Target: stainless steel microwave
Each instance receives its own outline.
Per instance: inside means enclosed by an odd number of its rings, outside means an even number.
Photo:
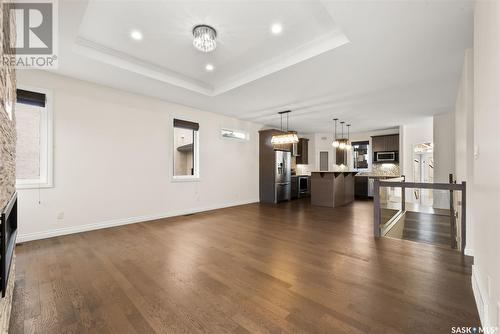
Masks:
[[[378,162],[393,162],[397,161],[397,156],[396,152],[377,152],[375,161]]]

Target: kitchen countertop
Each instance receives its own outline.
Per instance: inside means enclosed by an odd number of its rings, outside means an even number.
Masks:
[[[401,176],[399,175],[388,175],[372,174],[367,173],[363,174],[357,174],[356,177],[362,177],[379,178],[397,178]]]
[[[360,173],[357,171],[312,171],[314,172],[310,172],[313,173]]]

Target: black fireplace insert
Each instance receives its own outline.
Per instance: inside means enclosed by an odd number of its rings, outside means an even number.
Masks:
[[[9,202],[1,213],[1,223],[0,228],[1,238],[0,249],[1,253],[0,286],[2,294],[2,298],[5,297],[13,255],[16,242],[17,230],[17,193],[14,193]]]

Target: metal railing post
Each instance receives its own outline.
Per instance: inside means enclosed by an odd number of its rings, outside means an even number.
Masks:
[[[378,179],[374,179],[374,236],[376,237],[380,237],[381,233],[380,226],[381,217],[380,198],[380,180]]]
[[[462,218],[461,225],[461,250],[462,254],[464,254],[466,243],[466,183],[464,180],[462,183],[462,188],[461,209],[461,214]]]
[[[451,190],[449,191],[450,195],[450,235],[451,237],[450,240],[452,250],[457,248],[457,237],[456,220],[454,204],[454,192],[455,191]],[[454,183],[453,174],[449,174],[449,183],[452,184]]]
[[[405,179],[405,175],[402,175],[403,180],[402,181],[402,196],[401,194],[402,199],[402,203],[401,208],[403,214],[406,210],[406,190],[404,186]]]

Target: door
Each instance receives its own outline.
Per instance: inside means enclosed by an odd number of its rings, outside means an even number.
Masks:
[[[433,155],[433,151],[431,143],[425,143],[416,145],[415,144],[413,158],[413,181],[419,183],[433,183],[433,172],[434,166]],[[429,207],[433,207],[433,190],[429,189],[412,189],[412,201],[421,205]]]
[[[328,165],[329,167],[328,159],[329,161],[328,152],[329,151],[321,151],[320,153],[319,151],[320,157],[320,171],[327,171],[329,170]]]

